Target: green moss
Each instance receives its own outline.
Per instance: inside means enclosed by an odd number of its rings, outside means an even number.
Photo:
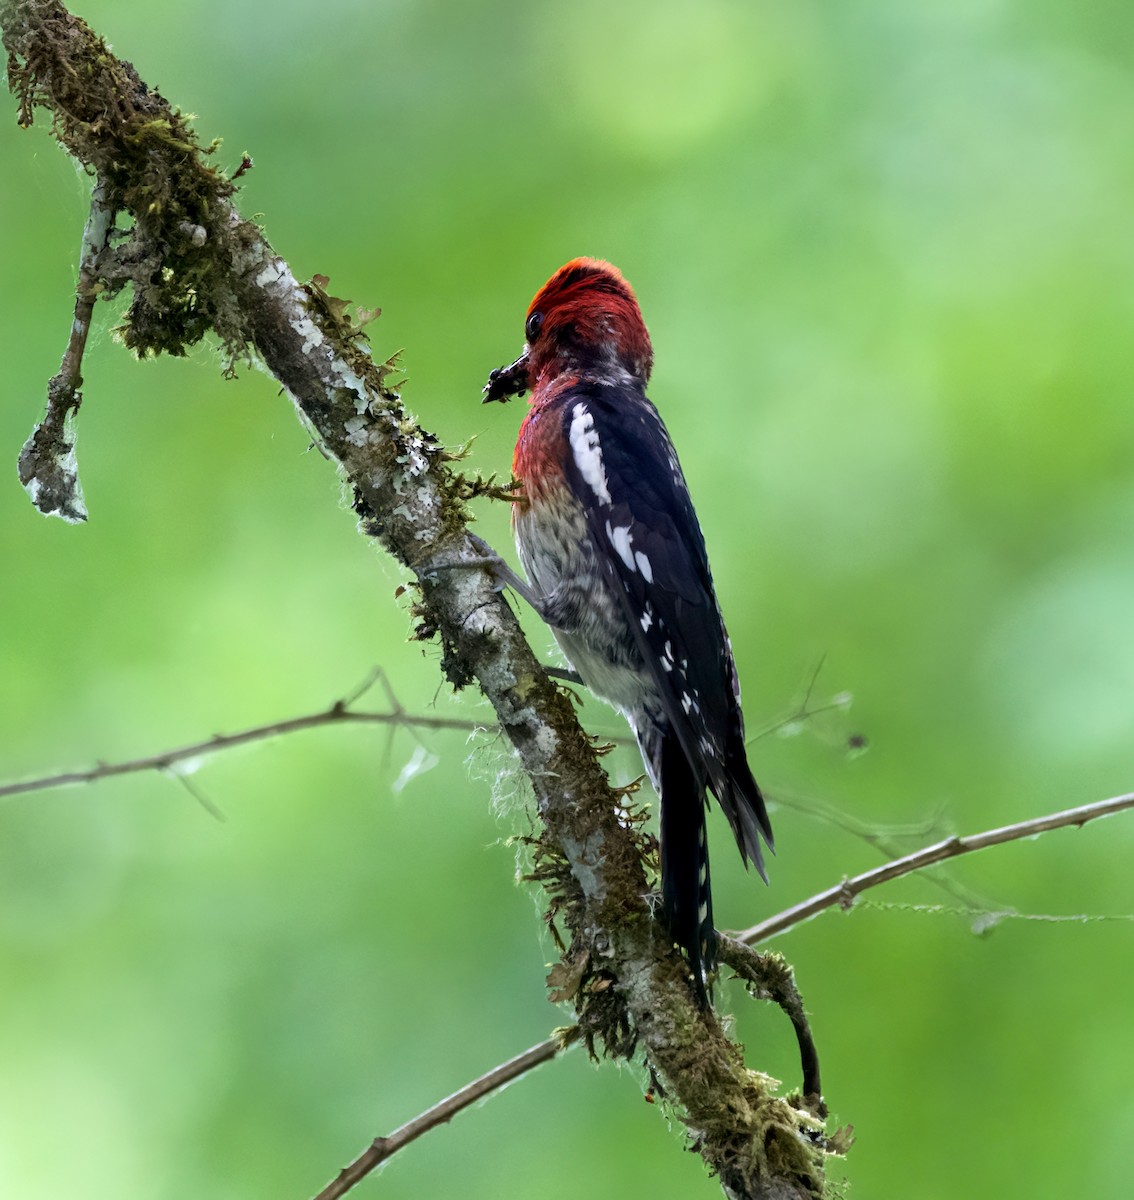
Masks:
[[[139,357],[164,353],[181,356],[213,328],[234,357],[244,349],[240,321],[219,273],[231,266],[231,233],[215,219],[235,185],[207,161],[218,145],[201,146],[188,119],[145,85],[130,63],[118,60],[82,20],[57,7],[44,13],[41,6],[17,5],[8,46],[8,83],[17,99],[19,125],[31,126],[36,105],[48,105],[52,111],[52,134],[79,161],[103,180],[111,208],[127,218],[106,273],[108,296],[132,283],[134,296],[119,335]]]

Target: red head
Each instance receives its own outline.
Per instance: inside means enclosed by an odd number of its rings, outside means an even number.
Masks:
[[[622,377],[629,375],[644,386],[652,368],[652,347],[634,292],[615,266],[600,260],[579,257],[560,268],[537,293],[527,313],[525,351],[513,365],[493,371],[485,390],[485,400],[504,400],[568,371],[573,374]]]

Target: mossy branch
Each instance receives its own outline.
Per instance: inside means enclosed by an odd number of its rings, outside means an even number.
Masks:
[[[130,288],[132,299],[120,335],[137,355],[182,354],[211,329],[232,362],[255,353],[282,385],[351,488],[363,529],[418,578],[417,635],[441,639],[443,672],[456,688],[475,681],[494,708],[531,782],[542,823],[536,862],[571,941],[565,959],[579,1026],[589,1045],[619,1055],[642,1048],[653,1073],[728,1195],[764,1200],[822,1196],[826,1147],[812,1114],[773,1095],[766,1077],[745,1067],[739,1047],[727,1038],[714,1014],[696,1006],[683,963],[648,912],[644,840],[635,822],[620,820],[621,807],[567,699],[540,668],[511,611],[484,574],[474,571],[428,572],[430,562],[474,557],[464,500],[474,490],[453,471],[451,454],[408,413],[389,381],[391,365],[373,360],[364,335],[318,282],[302,286],[253,223],[243,220],[232,204],[236,184],[211,163],[188,121],[82,22],[53,0],[8,0],[0,5],[0,22],[19,124],[30,127],[37,105],[50,112],[54,137],[94,176],[104,210],[117,216],[106,228],[106,245],[91,261],[101,295]]]

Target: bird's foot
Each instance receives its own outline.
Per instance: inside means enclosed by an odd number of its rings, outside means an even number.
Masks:
[[[634,795],[640,790],[642,785],[648,777],[644,774],[626,784],[619,786],[612,786],[611,790],[616,796],[623,797],[628,797]]]

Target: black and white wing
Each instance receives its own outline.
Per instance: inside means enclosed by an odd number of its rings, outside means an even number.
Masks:
[[[582,502],[594,551],[619,596],[667,720],[697,778],[713,791],[729,819],[742,852],[763,874],[760,835],[772,846],[771,832],[762,797],[747,765],[736,673],[730,646],[717,603],[703,538],[672,442],[654,406],[636,389],[597,383],[579,385],[562,411],[567,446],[567,484]]]

